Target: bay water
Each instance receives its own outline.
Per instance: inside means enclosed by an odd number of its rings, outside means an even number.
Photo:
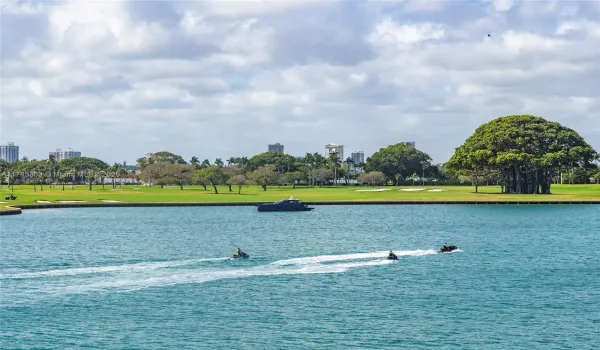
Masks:
[[[382,349],[595,349],[600,348],[600,205],[366,205],[362,206],[317,206],[313,212],[285,213],[258,213],[254,207],[94,208],[26,210],[19,216],[0,217],[0,349],[220,349],[233,347],[249,349],[327,349],[347,348]],[[456,252],[441,254],[436,252],[445,242],[459,246]],[[230,259],[237,247],[251,255],[249,259]],[[398,261],[385,260],[390,249],[400,257]]]

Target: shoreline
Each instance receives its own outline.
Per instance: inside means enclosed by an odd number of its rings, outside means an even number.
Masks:
[[[403,200],[372,200],[360,201],[350,200],[348,201],[302,201],[308,205],[314,205],[318,206],[323,205],[600,205],[600,200],[561,200],[563,201],[549,200],[543,201],[537,200],[489,201],[491,200],[481,201],[433,200],[432,201],[420,200],[411,201]],[[267,203],[263,201],[261,202],[133,202],[127,203],[123,202],[115,203],[71,203],[25,204],[10,206],[6,206],[7,210],[0,210],[0,216],[5,215],[16,215],[21,214],[23,210],[42,209],[73,208],[139,207],[209,207],[224,206],[228,207],[239,206],[254,206],[259,204]]]

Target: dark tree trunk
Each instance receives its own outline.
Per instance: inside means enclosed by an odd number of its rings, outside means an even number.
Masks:
[[[206,191],[207,190],[207,186],[203,184],[204,185],[202,185],[204,190]]]
[[[238,186],[238,194],[241,194],[241,187],[243,186]]]
[[[218,190],[216,185],[213,184],[212,186],[213,186],[215,193],[216,194],[218,194]]]
[[[261,186],[263,189],[263,191],[266,191],[267,190],[267,186],[265,185],[261,185]]]
[[[180,186],[180,190],[183,190],[183,184],[181,183],[178,185]]]
[[[232,185],[230,184],[228,185],[229,189],[229,192],[232,192]]]

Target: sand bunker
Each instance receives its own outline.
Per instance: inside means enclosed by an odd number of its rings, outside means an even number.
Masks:
[[[4,202],[0,201],[0,204],[6,204],[8,202]]]
[[[76,200],[60,200],[57,202],[64,203],[84,203],[88,201]]]
[[[355,190],[358,192],[374,192],[389,191],[390,189],[366,189],[362,190]]]
[[[119,203],[122,201],[114,200],[102,200],[103,202],[110,203]]]
[[[427,192],[440,192],[445,191],[447,190],[439,189],[430,189],[432,190],[427,190]]]
[[[413,188],[409,189],[400,189],[400,191],[423,191],[426,189],[422,188]]]
[[[50,201],[42,200],[36,200],[37,203],[52,203]]]

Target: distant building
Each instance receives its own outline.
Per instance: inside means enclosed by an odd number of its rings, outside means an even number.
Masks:
[[[5,145],[0,145],[0,159],[2,159],[9,163],[13,163],[19,160],[19,146],[15,146],[13,142],[9,142]]]
[[[411,141],[407,142],[400,142],[406,145],[410,146],[414,149],[416,148],[415,143],[414,141]]]
[[[284,153],[284,145],[277,143],[273,144],[269,144],[268,147],[268,152],[279,153]]]
[[[54,152],[49,152],[49,156],[54,155],[56,162],[66,159],[78,157],[81,157],[81,152],[75,151],[73,151],[70,147],[65,150],[58,149]]]
[[[342,145],[332,144],[328,144],[326,145],[325,146],[325,157],[328,158],[333,152],[337,153],[340,160],[343,161],[345,160],[344,155],[344,146]]]
[[[356,174],[357,173],[361,172],[361,169],[357,166],[360,164],[365,162],[364,154],[363,151],[356,151],[351,153],[351,158],[353,162],[353,164],[351,167],[351,171]]]
[[[357,151],[351,153],[351,158],[354,163],[354,164],[358,165],[360,163],[364,163],[364,155],[363,151]]]

